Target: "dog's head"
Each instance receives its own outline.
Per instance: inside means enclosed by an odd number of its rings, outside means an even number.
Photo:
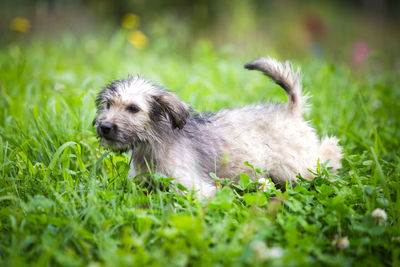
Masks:
[[[163,89],[147,80],[137,76],[137,77],[114,81],[105,87],[99,94],[96,100],[97,110],[98,115],[93,122],[102,144],[116,151],[125,151],[137,142],[152,142],[159,137],[162,132],[183,128],[189,113],[189,106],[178,98],[175,94]]]

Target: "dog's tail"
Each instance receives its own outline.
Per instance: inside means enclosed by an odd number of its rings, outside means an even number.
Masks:
[[[262,71],[265,75],[269,77],[279,85],[285,90],[288,97],[288,111],[295,115],[301,115],[306,107],[307,103],[306,103],[308,96],[302,94],[301,78],[299,68],[295,72],[290,62],[286,61],[285,63],[278,62],[276,59],[262,57],[249,63],[244,66],[246,69],[253,70],[258,70]]]

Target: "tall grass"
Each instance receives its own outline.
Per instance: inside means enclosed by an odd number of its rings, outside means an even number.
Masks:
[[[324,178],[329,176],[322,165],[313,182],[302,181],[297,187],[288,185],[285,192],[273,189],[263,193],[243,175],[237,187],[224,187],[212,199],[197,201],[191,191],[181,196],[166,186],[172,180],[156,173],[150,183],[140,178],[127,179],[129,156],[112,153],[99,147],[91,122],[95,115],[94,101],[96,94],[106,82],[139,72],[175,91],[183,99],[202,111],[239,106],[264,100],[286,101],[281,89],[260,75],[243,69],[242,65],[260,54],[238,55],[231,49],[217,49],[207,42],[199,42],[185,55],[155,44],[146,50],[136,50],[127,44],[123,33],[117,33],[108,40],[87,36],[80,40],[67,34],[59,41],[34,41],[29,45],[10,45],[0,50],[0,265],[62,265],[66,266],[95,265],[119,266],[144,265],[262,265],[283,266],[326,265],[400,265],[400,226],[399,121],[400,114],[398,78],[388,69],[381,73],[370,73],[361,77],[345,66],[310,58],[294,64],[302,66],[305,90],[311,94],[312,108],[307,116],[320,134],[338,135],[344,150],[343,168],[332,182]],[[380,224],[370,215],[377,207],[387,211],[387,220]],[[349,239],[349,246],[340,250],[331,244],[336,237]],[[256,51],[268,56],[272,51]]]

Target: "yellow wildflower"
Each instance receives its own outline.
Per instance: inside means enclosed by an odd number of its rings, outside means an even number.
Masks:
[[[11,30],[12,30],[20,32],[28,32],[30,28],[30,24],[29,20],[26,19],[21,17],[17,17],[12,20],[10,26]]]
[[[132,29],[138,26],[140,21],[140,17],[132,13],[128,13],[122,17],[121,23],[122,27],[126,28],[127,29]]]
[[[130,43],[134,46],[139,49],[145,48],[146,47],[148,43],[148,39],[144,33],[138,30],[134,30],[136,31],[132,31],[128,36],[128,39]]]

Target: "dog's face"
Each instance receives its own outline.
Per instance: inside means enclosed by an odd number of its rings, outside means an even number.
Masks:
[[[102,145],[106,146],[116,151],[125,151],[138,142],[151,142],[160,137],[160,131],[165,131],[173,129],[182,129],[189,114],[189,106],[178,98],[177,96],[163,89],[140,77],[136,77],[115,81],[106,86],[104,90],[100,92],[96,100],[97,110],[98,115],[93,122]]]

